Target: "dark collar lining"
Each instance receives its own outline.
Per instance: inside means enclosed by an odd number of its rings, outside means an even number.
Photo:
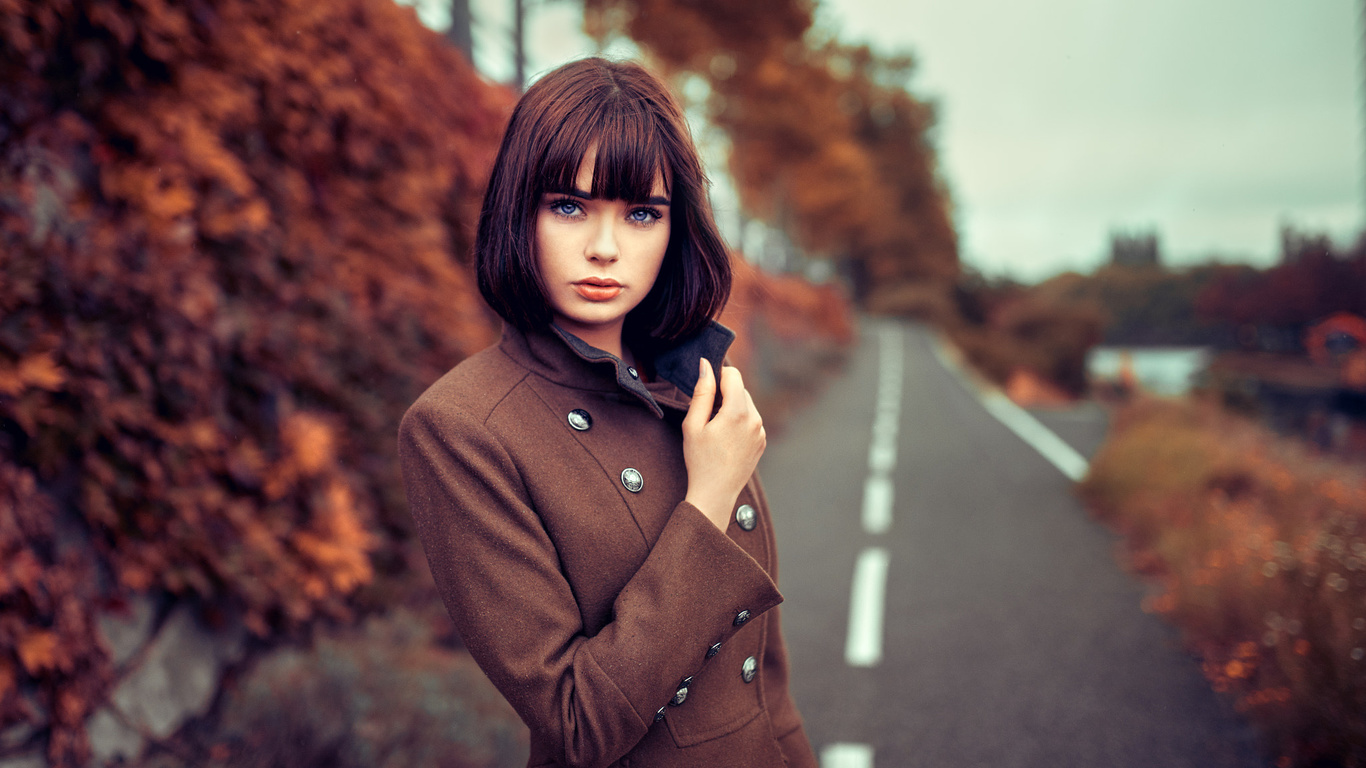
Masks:
[[[571,386],[599,389],[614,379],[617,386],[635,396],[658,417],[664,416],[661,404],[643,381],[631,376],[625,363],[610,353],[592,346],[567,331],[551,324],[548,333],[534,331],[522,334],[509,326],[504,330],[504,349],[512,342],[521,341],[512,348],[529,353],[530,359],[523,362],[538,364],[541,375]],[[697,382],[700,357],[707,357],[714,371],[719,371],[725,354],[735,337],[733,331],[712,320],[696,335],[672,347],[653,350],[635,350],[647,359],[652,351],[654,369],[657,376],[677,388],[683,399],[663,398],[663,405],[685,410]],[[614,375],[609,380],[603,367],[612,365]],[[573,359],[590,365],[574,366]]]

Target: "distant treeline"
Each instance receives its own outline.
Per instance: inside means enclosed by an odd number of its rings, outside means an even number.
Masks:
[[[1155,267],[1108,265],[1087,276],[1069,272],[1032,287],[1009,284],[983,284],[996,303],[1009,296],[1029,296],[1032,301],[1075,311],[1088,308],[1103,317],[1102,343],[1117,345],[1206,345],[1224,349],[1245,348],[1284,352],[1300,352],[1305,329],[1332,314],[1344,311],[1366,316],[1366,244],[1360,242],[1348,249],[1336,249],[1325,236],[1296,237],[1278,265],[1262,269],[1245,265],[1209,264],[1174,270]]]

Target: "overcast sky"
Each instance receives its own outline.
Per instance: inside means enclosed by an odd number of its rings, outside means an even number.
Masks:
[[[990,274],[1035,280],[1069,269],[1088,271],[1105,259],[1112,230],[1157,230],[1167,262],[1180,265],[1213,255],[1267,265],[1277,257],[1282,222],[1347,240],[1355,235],[1363,219],[1360,21],[1360,0],[1031,0],[1025,4],[991,0],[821,0],[819,23],[846,42],[868,42],[887,52],[910,50],[920,62],[912,90],[937,102],[941,119],[935,138],[954,199],[964,261]],[[540,1],[531,14],[529,73],[593,51],[578,31],[580,9],[572,0]],[[476,19],[476,61],[491,78],[507,78],[512,70],[506,33],[512,0],[471,0]]]

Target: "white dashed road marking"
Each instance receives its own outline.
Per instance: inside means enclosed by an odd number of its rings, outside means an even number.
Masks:
[[[875,536],[886,533],[890,529],[893,518],[894,484],[891,476],[896,464],[903,381],[904,340],[900,328],[892,323],[881,327],[879,335],[879,367],[876,405],[868,456],[868,473],[864,488],[861,523],[865,533]],[[885,598],[890,557],[885,547],[870,547],[863,550],[856,561],[852,583],[845,657],[850,667],[875,667],[882,659]],[[820,759],[822,768],[873,768],[873,748],[866,744],[836,743],[823,748]]]
[[[862,551],[855,566],[852,588],[848,632],[846,643],[846,662],[853,667],[871,667],[878,664],[882,657],[883,621],[886,585],[890,555],[884,547],[869,547]]]
[[[871,768],[873,764],[873,750],[871,746],[863,744],[843,743],[836,743],[826,746],[822,751],[820,757],[821,768]]]
[[[862,524],[865,532],[873,535],[884,533],[889,529],[892,521],[892,508],[894,489],[891,479],[883,474],[873,474],[868,477],[865,483],[862,513]]]

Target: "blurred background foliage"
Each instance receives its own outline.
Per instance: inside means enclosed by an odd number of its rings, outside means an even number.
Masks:
[[[1122,409],[1079,491],[1093,511],[1123,534],[1129,567],[1150,579],[1153,587],[1143,607],[1176,623],[1215,690],[1233,697],[1235,708],[1259,726],[1278,767],[1366,764],[1366,682],[1361,675],[1366,625],[1366,476],[1359,465],[1311,453],[1302,443],[1271,434],[1266,428],[1207,402],[1143,400]]]
[[[745,213],[784,229],[805,252],[832,260],[851,283],[855,298],[873,308],[885,303],[887,289],[906,283],[934,282],[948,286],[958,274],[958,256],[947,191],[939,172],[930,133],[935,118],[932,107],[906,90],[914,66],[909,56],[882,56],[867,48],[821,39],[812,29],[814,5],[804,0],[738,4],[721,0],[589,0],[585,4],[588,31],[600,39],[625,33],[643,46],[666,71],[699,77],[709,86],[706,113],[710,122],[723,130],[730,144],[730,166]]]

